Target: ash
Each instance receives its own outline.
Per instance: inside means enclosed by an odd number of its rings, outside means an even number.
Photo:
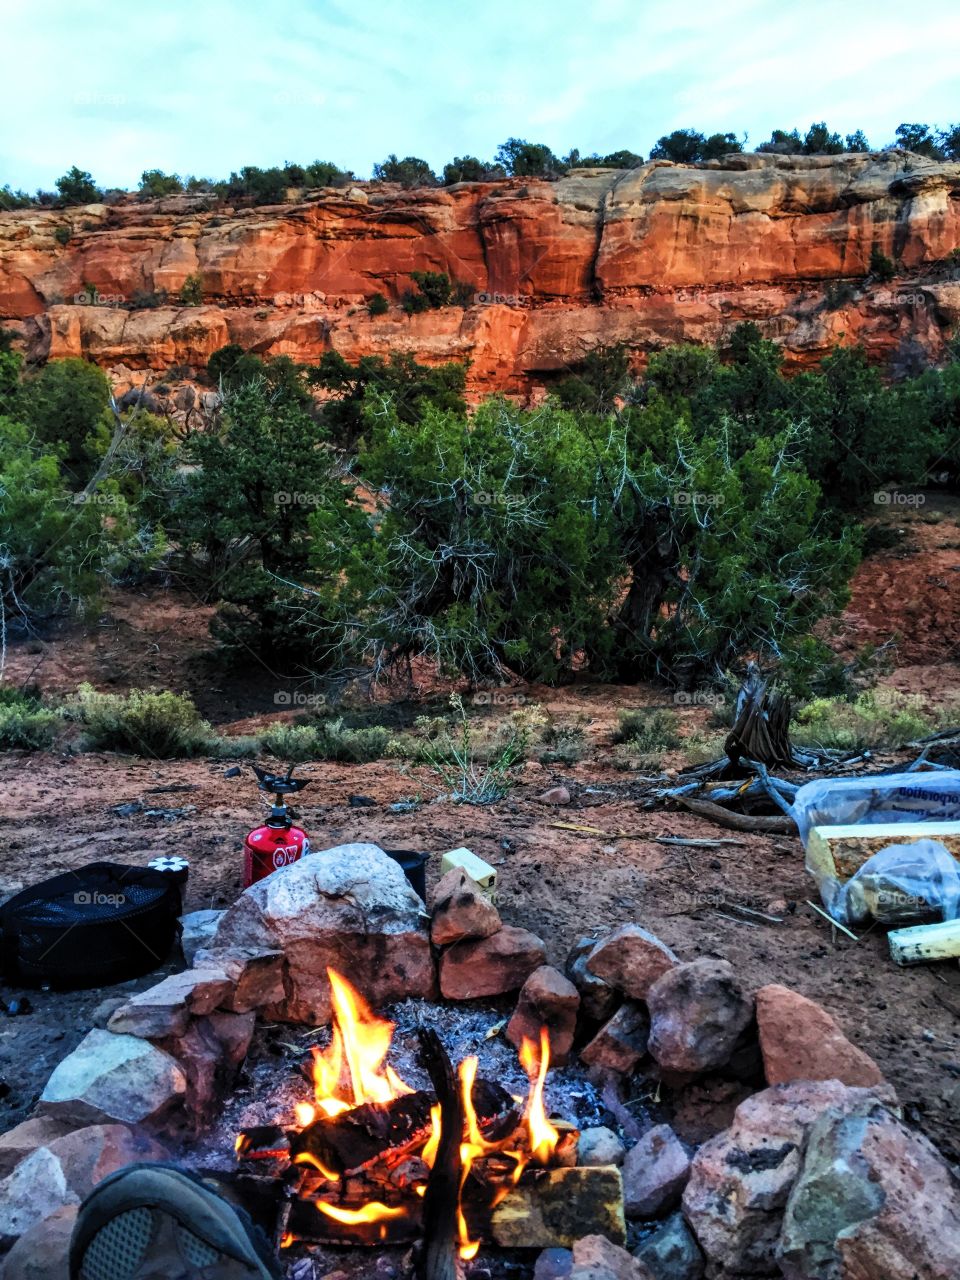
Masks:
[[[279,1023],[258,1027],[241,1079],[222,1105],[215,1124],[180,1153],[182,1163],[197,1170],[228,1172],[236,1168],[234,1142],[240,1130],[271,1124],[293,1125],[295,1102],[313,1100],[308,1074],[311,1046],[326,1047],[330,1039],[330,1027],[307,1029]],[[430,1089],[429,1077],[419,1062],[417,1030],[422,1027],[435,1030],[455,1065],[472,1054],[479,1059],[478,1075],[494,1081],[520,1098],[527,1097],[529,1084],[514,1047],[502,1036],[507,1021],[502,1011],[490,1005],[451,1006],[410,999],[382,1011],[396,1026],[388,1062],[412,1089]],[[545,1101],[549,1114],[584,1128],[602,1123],[606,1109],[600,1094],[578,1065],[551,1069],[546,1080]]]

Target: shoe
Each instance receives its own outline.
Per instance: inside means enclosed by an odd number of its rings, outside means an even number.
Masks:
[[[103,1179],[82,1203],[71,1238],[69,1265],[70,1280],[279,1280],[282,1275],[264,1235],[243,1210],[233,1206],[201,1179],[170,1164],[132,1164]]]

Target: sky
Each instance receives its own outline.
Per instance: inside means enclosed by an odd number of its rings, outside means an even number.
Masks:
[[[862,128],[874,147],[888,144],[900,122],[960,123],[960,7],[955,0],[928,0],[914,8],[896,0],[732,0],[709,4],[671,0],[421,0],[163,0],[3,0],[3,109],[0,127],[0,186],[52,189],[55,179],[73,164],[90,171],[101,186],[135,187],[144,168],[217,178],[243,166],[331,160],[365,178],[388,153],[421,155],[438,170],[455,155],[490,157],[509,135],[547,144],[558,154],[629,149],[647,155],[658,136],[680,127],[748,135],[748,146],[763,141],[774,128],[801,128],[821,118],[842,135]]]

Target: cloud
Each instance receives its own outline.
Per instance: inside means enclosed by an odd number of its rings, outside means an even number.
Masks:
[[[765,0],[732,0],[707,10],[666,0],[551,0],[550,4],[494,0],[477,7],[453,6],[443,0],[291,0],[270,7],[253,0],[168,0],[164,5],[132,6],[119,0],[8,0],[5,26],[7,103],[0,146],[1,182],[47,188],[72,163],[88,169],[105,185],[133,186],[148,166],[220,177],[243,165],[331,159],[364,175],[390,151],[422,155],[438,168],[455,154],[489,155],[510,134],[546,142],[558,151],[628,148],[646,153],[659,135],[679,127],[750,133],[751,141],[822,118],[842,134],[861,127],[878,146],[890,141],[901,119],[948,123],[955,107],[955,51],[960,33],[960,13],[950,0],[928,0],[920,17],[905,22],[901,5],[890,0],[820,0],[774,7]]]

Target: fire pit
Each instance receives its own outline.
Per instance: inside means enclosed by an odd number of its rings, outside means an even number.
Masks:
[[[537,1040],[523,1039],[513,1075],[523,1080],[521,1092],[483,1074],[478,1053],[463,1056],[455,1067],[434,1025],[444,1021],[442,1006],[416,1008],[397,1056],[407,1059],[418,1077],[426,1071],[431,1085],[411,1084],[392,1063],[396,1023],[375,1013],[343,974],[328,970],[333,1014],[329,1043],[311,1048],[300,1078],[302,1097],[291,1089],[279,1106],[275,1123],[258,1123],[242,1128],[235,1139],[239,1190],[261,1204],[277,1202],[277,1240],[284,1249],[296,1244],[357,1245],[405,1244],[423,1238],[429,1247],[445,1229],[463,1260],[474,1257],[483,1241],[508,1245],[526,1233],[535,1244],[547,1234],[555,1245],[568,1237],[562,1226],[547,1228],[543,1217],[569,1200],[574,1183],[604,1184],[595,1228],[623,1236],[619,1174],[612,1170],[576,1170],[577,1125],[549,1115],[545,1098],[551,1044],[545,1027]],[[591,1085],[576,1078],[581,1109],[600,1110]],[[489,1046],[490,1013],[475,1011],[470,1019]],[[514,1053],[501,1044],[495,1058]],[[491,1061],[490,1069],[500,1075],[503,1066]]]

